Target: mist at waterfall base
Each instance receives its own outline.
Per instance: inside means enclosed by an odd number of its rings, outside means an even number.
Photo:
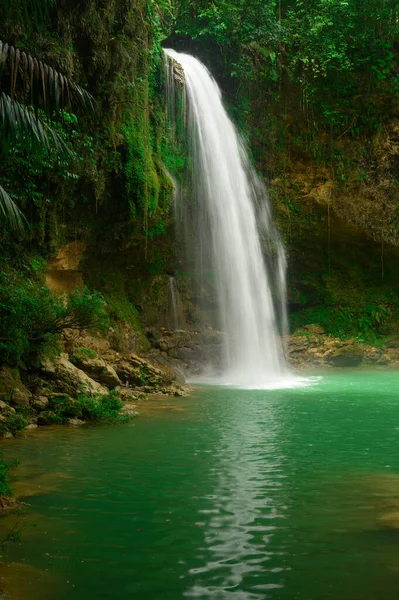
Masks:
[[[204,273],[213,276],[216,292],[219,323],[224,335],[221,373],[212,372],[212,366],[200,381],[253,389],[287,387],[306,384],[304,379],[292,375],[285,361],[280,336],[288,334],[286,307],[286,262],[284,250],[272,220],[266,190],[249,163],[246,149],[223,105],[220,89],[205,66],[193,56],[165,48],[168,71],[168,96],[173,99],[181,90],[177,90],[173,70],[175,61],[181,65],[185,76],[183,114],[193,167],[190,176],[190,202],[181,194],[177,195],[180,206],[175,207],[191,225],[188,244],[195,247],[196,271],[200,274],[199,289],[204,286]],[[268,250],[267,266],[263,255],[261,240]],[[194,215],[189,218],[184,216],[192,207]],[[273,303],[272,288],[276,299]]]

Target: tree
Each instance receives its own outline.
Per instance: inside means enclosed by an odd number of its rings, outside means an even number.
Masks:
[[[94,102],[92,96],[81,87],[50,66],[27,53],[0,41],[0,156],[5,157],[12,149],[17,139],[29,151],[33,151],[38,146],[44,146],[47,150],[67,154],[68,150],[64,142],[50,124],[57,114],[73,105],[84,114],[91,116],[94,112]],[[10,228],[21,229],[25,220],[21,211],[6,190],[0,184],[0,212]]]

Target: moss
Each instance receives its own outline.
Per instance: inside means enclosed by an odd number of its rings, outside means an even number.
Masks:
[[[77,364],[81,363],[85,358],[92,359],[96,358],[98,353],[94,350],[90,348],[82,347],[77,347],[79,348],[75,348],[72,354],[69,359],[72,363]]]

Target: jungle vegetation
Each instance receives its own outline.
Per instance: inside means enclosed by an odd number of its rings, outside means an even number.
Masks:
[[[287,174],[298,159],[326,169],[335,186],[343,185],[354,175],[365,180],[373,166],[372,139],[396,115],[399,89],[399,0],[87,0],[5,0],[0,6],[0,268],[0,359],[13,365],[29,365],[34,355],[52,345],[78,303],[82,310],[74,325],[81,327],[105,322],[103,312],[116,319],[112,307],[128,301],[137,315],[149,304],[161,301],[159,287],[148,282],[176,270],[173,236],[173,186],[166,172],[183,168],[185,158],[177,146],[165,118],[163,44],[198,54],[214,72],[226,96],[230,110],[251,147],[257,166],[269,180],[281,182],[270,189],[287,246],[294,258],[312,254],[305,240],[331,220],[330,208],[307,212]],[[291,299],[298,312],[292,322],[301,325],[315,313],[329,331],[344,336],[357,332],[385,335],[398,307],[395,289],[387,266],[380,286],[378,267],[364,267],[358,287],[340,294],[349,262],[331,263],[331,246],[315,265],[305,263],[292,278]],[[87,290],[66,300],[49,295],[43,283],[47,261],[61,246],[72,239],[85,239],[89,245],[83,268]],[[332,311],[340,309],[339,327]],[[49,315],[51,326],[43,321],[43,314]]]

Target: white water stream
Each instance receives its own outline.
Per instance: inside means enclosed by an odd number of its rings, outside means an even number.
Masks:
[[[270,216],[267,192],[249,162],[244,144],[240,139],[222,103],[221,91],[205,66],[193,56],[167,49],[164,53],[182,65],[185,76],[185,110],[189,135],[192,142],[193,162],[192,187],[196,208],[197,263],[214,275],[220,326],[225,333],[224,356],[219,383],[250,387],[277,387],[289,372],[285,363],[277,329],[276,309],[280,311],[280,333],[286,334],[285,261],[284,250]],[[265,262],[260,238],[267,247],[268,258]],[[272,284],[275,299],[273,304],[271,288]]]

